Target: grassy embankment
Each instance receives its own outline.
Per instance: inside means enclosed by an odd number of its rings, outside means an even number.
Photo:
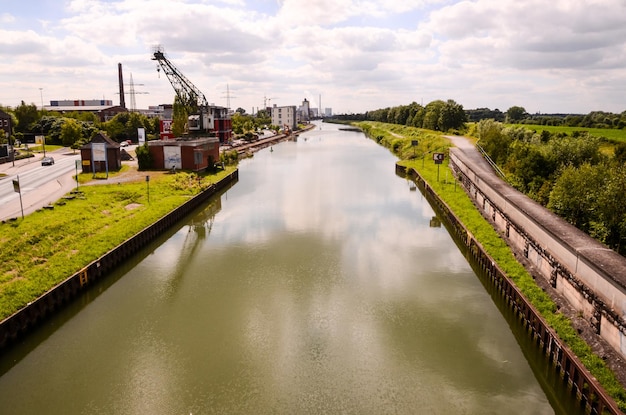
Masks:
[[[539,132],[544,131],[544,130],[554,134],[557,133],[564,133],[570,135],[576,132],[586,132],[591,135],[601,139],[600,148],[602,152],[608,155],[612,155],[616,144],[622,143],[626,143],[626,129],[591,128],[560,126],[551,126],[528,124],[506,124],[511,126],[527,128],[527,129]]]
[[[553,126],[529,124],[510,124],[511,126],[522,127],[539,132],[546,130],[551,133],[565,133],[569,135],[575,132],[588,132],[590,135],[602,138],[615,143],[626,142],[626,130],[622,129],[596,128],[573,127],[565,126]]]
[[[372,122],[359,122],[354,124],[362,128],[366,134],[391,150],[401,159],[400,164],[417,170],[439,196],[452,210],[500,267],[511,279],[559,336],[571,349],[610,395],[615,399],[622,411],[626,410],[626,391],[602,359],[594,353],[584,340],[579,337],[570,320],[558,311],[555,303],[534,281],[532,277],[516,259],[506,243],[474,206],[470,199],[449,173],[447,159],[440,168],[438,181],[438,168],[432,160],[432,151],[446,152],[453,145],[440,134],[432,131],[397,125]],[[415,149],[411,145],[411,140],[418,140],[419,144]]]
[[[9,316],[76,272],[200,192],[234,171],[234,166],[212,175],[181,172],[172,175],[162,172],[145,172],[151,177],[148,184],[143,174],[138,181],[103,185],[83,185],[76,191],[55,203],[53,209],[41,209],[23,218],[0,223],[0,285],[0,320]],[[91,181],[92,174],[79,174],[79,182]]]

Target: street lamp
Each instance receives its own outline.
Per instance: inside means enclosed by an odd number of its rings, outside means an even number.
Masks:
[[[42,141],[43,151],[43,156],[46,157],[45,140],[45,136],[43,130],[43,124],[41,124]],[[43,103],[43,97],[42,92],[43,88],[40,87],[39,89],[40,91],[41,105],[42,117],[44,108]]]

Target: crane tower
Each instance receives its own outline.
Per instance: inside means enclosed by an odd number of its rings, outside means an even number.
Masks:
[[[160,67],[156,67],[158,71],[163,70],[174,89],[179,100],[186,108],[189,116],[188,123],[188,128],[189,132],[194,133],[209,132],[214,130],[214,121],[215,111],[212,111],[204,94],[188,79],[177,69],[173,63],[169,61],[165,55],[161,46],[154,47],[152,60],[156,60]]]

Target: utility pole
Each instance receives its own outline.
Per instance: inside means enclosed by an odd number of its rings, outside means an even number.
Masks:
[[[43,156],[46,157],[45,140],[45,136],[43,130],[43,124],[41,124],[42,141],[43,151]],[[43,107],[43,97],[42,92],[43,88],[39,87],[40,92],[41,104],[41,110],[43,116],[44,105]]]

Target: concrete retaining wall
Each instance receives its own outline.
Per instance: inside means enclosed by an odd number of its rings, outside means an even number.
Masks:
[[[454,172],[482,212],[504,236],[511,247],[533,264],[538,275],[544,278],[578,310],[598,334],[623,356],[626,357],[626,259],[606,247],[514,189],[493,175],[483,171],[472,158],[459,149],[450,149],[450,165]]]
[[[534,307],[525,298],[509,278],[503,272],[451,210],[414,169],[408,170],[402,166],[395,166],[398,174],[410,177],[414,180],[429,202],[433,206],[455,240],[466,250],[470,260],[475,262],[486,275],[489,282],[513,313],[518,321],[544,357],[554,372],[555,381],[563,382],[567,389],[587,413],[594,414],[601,414],[605,413],[618,414],[622,413],[617,405],[575,355],[549,326]],[[472,187],[468,185],[468,190],[472,191]],[[491,215],[492,211],[490,207],[488,211]]]

